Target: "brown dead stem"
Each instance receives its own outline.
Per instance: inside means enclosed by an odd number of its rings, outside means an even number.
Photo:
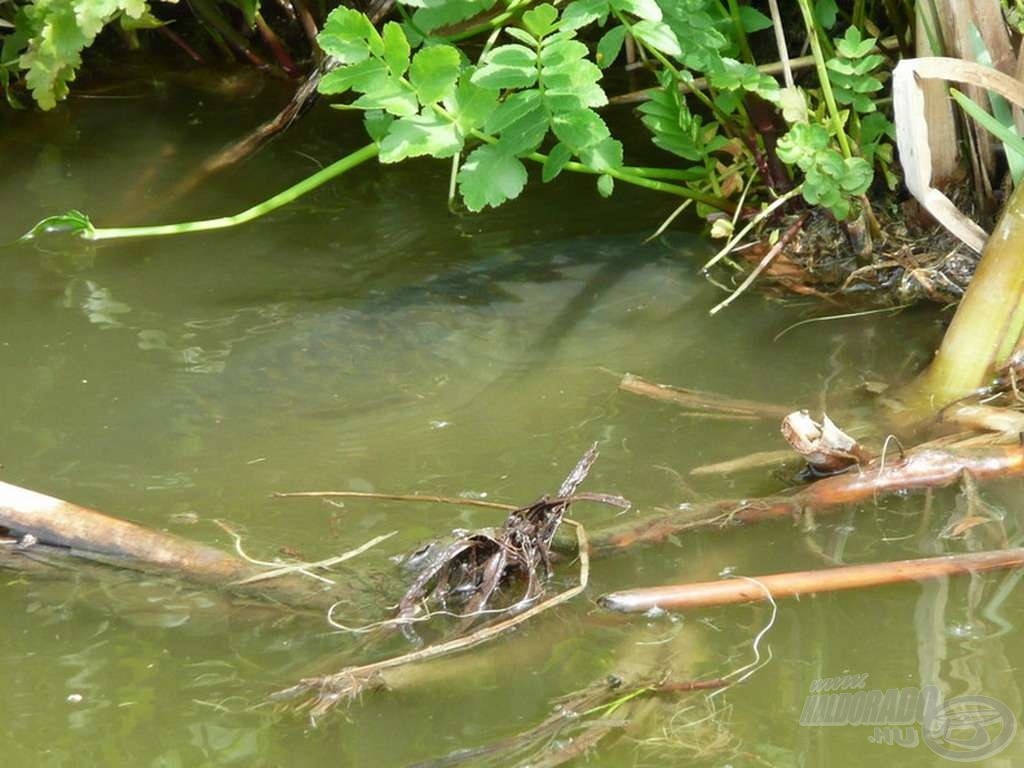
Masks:
[[[817,593],[882,586],[963,574],[1024,567],[1024,547],[1004,550],[970,553],[918,559],[856,565],[816,570],[766,575],[757,577],[755,586],[742,579],[730,579],[618,591],[602,596],[600,603],[609,609],[625,612],[645,612],[654,608],[677,610],[698,608]]]

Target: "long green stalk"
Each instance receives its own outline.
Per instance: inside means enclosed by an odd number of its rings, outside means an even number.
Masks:
[[[818,29],[809,0],[798,0],[805,24],[821,87],[832,125],[844,157],[849,159],[853,155],[839,113],[838,105],[834,96],[825,63],[825,57],[818,34]]]
[[[1020,257],[1024,246],[1024,186],[1018,186],[1006,205],[1000,220],[987,242],[975,274],[944,337],[936,358],[926,372],[905,393],[910,405],[937,409],[966,396],[986,383],[996,368],[1005,363],[1017,344],[1024,329],[1024,260]]]
[[[134,237],[152,237],[206,231],[233,227],[254,220],[294,201],[302,196],[376,156],[379,152],[377,143],[371,143],[342,158],[285,190],[260,203],[234,215],[202,220],[163,225],[113,228],[90,228],[82,231],[81,236],[85,239],[97,241]]]

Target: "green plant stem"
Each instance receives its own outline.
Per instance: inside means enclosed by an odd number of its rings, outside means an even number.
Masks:
[[[371,143],[342,158],[309,177],[266,200],[235,215],[203,220],[163,225],[116,228],[98,228],[82,232],[82,238],[96,241],[135,237],[153,237],[213,230],[233,227],[261,217],[293,201],[357,166],[377,156],[379,150],[376,143]]]
[[[935,410],[966,396],[985,384],[996,368],[1005,363],[1019,341],[1024,324],[1024,260],[1020,257],[1024,244],[1024,186],[1018,186],[1007,203],[999,222],[987,241],[977,269],[945,335],[935,359],[927,371],[903,393],[909,405],[916,410]]]
[[[684,171],[669,168],[655,167],[648,167],[628,166],[624,168],[631,174],[648,178],[654,178],[673,179],[685,181],[692,180],[692,175]]]
[[[831,122],[842,152],[845,158],[851,158],[852,154],[831,86],[818,32],[809,0],[798,0],[808,35],[822,91],[829,113]]]
[[[575,162],[569,162],[563,167],[567,170],[593,175],[607,175],[629,184],[701,202],[723,211],[733,211],[733,205],[727,200],[686,187],[661,181],[632,173],[628,167],[617,169],[598,170],[590,166]],[[546,156],[539,153],[533,153],[527,158],[542,164],[547,160]]]
[[[591,175],[607,175],[629,184],[704,203],[719,210],[730,212],[734,211],[734,206],[730,201],[686,187],[657,180],[654,176],[659,169],[623,167],[619,168],[598,169],[575,161],[570,161],[563,166],[564,170]],[[473,137],[485,143],[493,145],[499,142],[495,136],[479,131],[473,131]],[[548,160],[548,156],[537,151],[524,156],[524,158],[543,165]],[[435,110],[445,115],[449,114],[435,105]]]
[[[750,47],[747,35],[740,14],[740,8],[737,0],[728,0],[728,13],[731,18],[733,30],[739,45],[742,54],[747,63],[752,64],[756,64],[756,60]]]

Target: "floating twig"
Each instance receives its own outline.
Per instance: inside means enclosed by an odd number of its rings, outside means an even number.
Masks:
[[[668,610],[685,610],[826,592],[874,587],[965,574],[1024,567],[1024,547],[1003,550],[978,552],[917,559],[865,564],[815,570],[766,575],[743,582],[731,579],[619,591],[600,597],[600,603],[609,609],[625,612],[643,612],[656,608]]]
[[[627,373],[621,379],[619,389],[634,394],[674,403],[683,407],[695,409],[702,412],[746,418],[785,418],[793,409],[788,407],[731,397],[721,394],[677,387],[648,381],[640,377]]]
[[[274,497],[283,498],[309,497],[314,498],[357,498],[377,500],[385,500],[459,505],[472,506],[510,511],[517,509],[515,505],[468,498],[437,495],[413,494],[397,494],[351,491],[303,491],[299,492],[280,492],[273,494]]]

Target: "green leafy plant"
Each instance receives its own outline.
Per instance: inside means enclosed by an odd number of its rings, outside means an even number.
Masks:
[[[803,197],[810,204],[824,206],[840,220],[845,220],[851,213],[851,200],[865,193],[873,178],[872,168],[867,161],[859,157],[844,158],[832,145],[828,131],[823,125],[816,123],[797,123],[780,140],[778,146],[778,157],[788,164],[797,166],[804,174]]]
[[[851,105],[859,114],[867,114],[877,110],[872,96],[884,87],[876,72],[886,59],[881,55],[873,52],[877,41],[874,37],[864,38],[856,27],[850,27],[844,37],[836,40],[835,45],[838,56],[829,59],[826,63],[836,102],[842,105]]]
[[[551,181],[565,169],[598,175],[598,192],[609,195],[616,179],[725,207],[723,202],[708,195],[653,178],[658,173],[623,166],[623,145],[611,136],[606,122],[594,109],[607,103],[599,68],[589,57],[590,49],[576,38],[576,28],[550,4],[540,4],[522,14],[521,25],[503,28],[512,41],[487,50],[476,65],[469,63],[458,49],[447,42],[423,46],[412,56],[412,44],[401,26],[391,21],[378,33],[364,14],[342,7],[332,12],[319,39],[322,47],[342,65],[323,78],[319,91],[331,96],[355,95],[340,108],[365,110],[368,134],[379,144],[381,163],[395,163],[411,157],[458,158],[467,153],[455,177],[465,205],[472,211],[497,206],[520,195],[529,178],[524,159],[542,164],[542,180]],[[546,155],[538,152],[545,140],[552,145]]]
[[[41,109],[51,109],[68,94],[69,83],[73,81],[82,62],[81,52],[91,45],[104,26],[116,20],[130,30],[160,24],[152,15],[146,0],[37,0],[19,8],[16,15],[14,32],[6,36],[0,54],[0,78],[7,93],[12,72],[25,69],[26,83]]]
[[[533,171],[545,184],[568,172],[592,175],[599,195],[610,196],[620,184],[636,185],[695,202],[702,215],[802,194],[807,204],[823,206],[842,221],[855,214],[878,166],[892,186],[892,124],[874,102],[884,86],[876,43],[853,26],[833,42],[823,31],[840,23],[836,5],[828,0],[798,0],[818,72],[818,85],[785,88],[754,64],[753,34],[769,35],[772,19],[737,0],[574,0],[561,7],[532,0],[398,0],[398,19],[377,28],[365,14],[347,7],[335,8],[325,20],[317,41],[332,61],[318,88],[338,110],[361,113],[371,143],[301,183],[239,214],[177,225],[111,229],[86,226],[77,231],[86,239],[167,234],[231,226],[260,216],[375,156],[385,165],[425,156],[451,163],[450,204],[458,199],[471,212],[499,206],[522,195]],[[89,23],[70,49],[69,64],[45,67],[29,54],[44,52],[39,23],[20,22],[4,41],[5,60],[39,67],[36,98],[49,107],[68,89],[85,36],[116,20],[144,23],[150,16],[144,0],[94,0]],[[606,121],[606,70],[621,60],[630,40],[636,63],[650,80],[637,111],[654,145],[664,153],[650,168],[627,164],[629,149]],[[88,0],[35,0],[22,9],[27,18],[63,17]],[[247,24],[258,18],[258,0],[221,0],[236,7]]]

